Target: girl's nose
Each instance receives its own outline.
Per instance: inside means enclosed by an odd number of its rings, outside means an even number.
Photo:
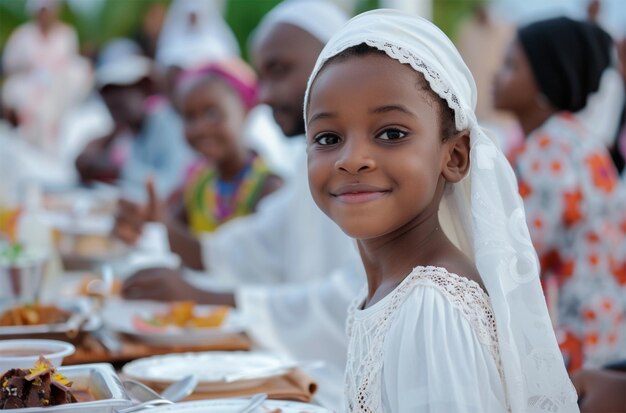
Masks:
[[[340,171],[346,172],[353,175],[372,170],[376,168],[376,162],[371,153],[366,139],[357,137],[355,138],[348,138],[340,151],[339,156],[335,163],[335,168]]]

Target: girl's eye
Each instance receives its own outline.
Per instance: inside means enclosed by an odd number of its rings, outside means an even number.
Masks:
[[[386,140],[397,140],[403,138],[407,135],[406,132],[404,132],[398,129],[387,129],[377,136],[379,139]]]
[[[335,135],[331,134],[322,134],[314,138],[314,142],[318,144],[323,146],[337,144],[339,141],[339,137]]]

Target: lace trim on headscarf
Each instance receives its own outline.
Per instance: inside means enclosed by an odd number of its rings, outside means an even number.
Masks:
[[[455,112],[455,122],[456,128],[460,131],[468,127],[468,121],[465,112],[462,108],[459,100],[451,88],[440,74],[429,66],[421,59],[408,50],[400,46],[392,44],[388,42],[371,39],[366,39],[364,43],[386,53],[391,58],[398,61],[403,64],[408,64],[415,70],[421,73],[425,78],[434,92],[440,97],[446,101],[448,105]],[[334,56],[345,50],[345,46],[343,45],[328,53],[329,56]]]

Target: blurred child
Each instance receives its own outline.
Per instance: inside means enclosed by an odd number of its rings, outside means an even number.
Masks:
[[[324,47],[310,78],[305,103],[310,188],[317,205],[351,237],[356,238],[368,278],[368,286],[350,310],[347,325],[349,343],[345,382],[348,412],[571,412],[578,411],[574,389],[567,376],[539,285],[537,258],[529,238],[514,175],[503,154],[481,129],[475,117],[476,89],[471,74],[449,39],[429,21],[390,10],[378,10],[355,17]]]
[[[219,65],[215,64],[188,75],[179,88],[179,94],[187,141],[192,148],[204,157],[208,164],[194,172],[186,185],[184,199],[186,216],[190,229],[197,234],[214,231],[221,224],[231,219],[252,213],[260,200],[281,186],[281,179],[270,171],[258,155],[246,147],[243,136],[245,120],[248,112],[255,104],[255,82],[253,70],[238,60],[232,60],[225,64]]]
[[[106,135],[89,142],[76,160],[76,167],[83,182],[103,181],[115,183],[127,190],[138,191],[142,189],[147,178],[154,177],[159,195],[166,196],[182,184],[185,171],[193,160],[193,154],[184,140],[182,127],[180,121],[172,110],[163,105],[149,105],[153,87],[150,77],[152,68],[150,60],[141,56],[122,54],[102,63],[97,69],[96,76],[99,92],[111,115],[114,125],[111,131]]]

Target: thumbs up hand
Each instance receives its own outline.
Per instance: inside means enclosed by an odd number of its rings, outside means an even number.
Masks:
[[[130,245],[134,245],[142,234],[143,225],[147,222],[165,222],[166,218],[165,204],[158,197],[153,179],[149,178],[146,182],[145,186],[147,193],[147,201],[144,205],[124,199],[120,199],[118,203],[118,211],[115,222],[113,234],[120,239]]]

